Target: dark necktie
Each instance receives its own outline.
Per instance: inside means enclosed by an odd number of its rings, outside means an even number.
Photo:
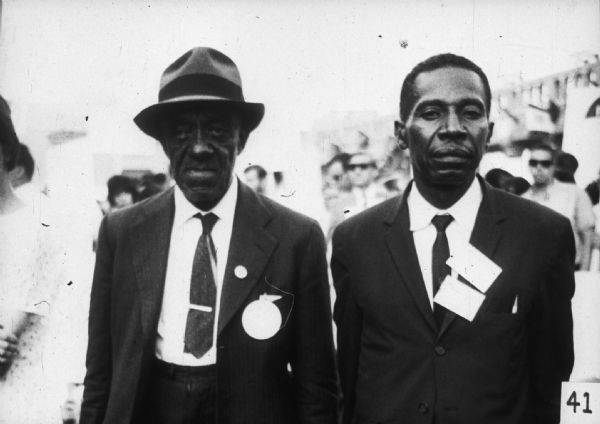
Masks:
[[[193,262],[190,289],[190,305],[202,307],[198,309],[190,307],[187,317],[184,342],[184,352],[193,354],[197,358],[201,357],[213,346],[213,335],[216,300],[216,287],[212,269],[211,254],[215,254],[213,242],[210,233],[219,217],[211,213],[204,215],[198,214],[194,215],[202,221],[202,234],[198,241]]]
[[[445,278],[450,272],[450,270],[446,263],[450,255],[448,241],[445,231],[454,218],[450,215],[437,215],[433,217],[432,222],[437,231],[437,235],[433,245],[432,254],[432,272],[433,294],[435,296]],[[441,326],[445,313],[445,308],[435,303],[434,302],[433,312],[438,326]]]

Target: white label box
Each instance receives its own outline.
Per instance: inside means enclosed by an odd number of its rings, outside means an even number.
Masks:
[[[600,383],[563,382],[561,392],[561,415],[560,424],[600,424]]]

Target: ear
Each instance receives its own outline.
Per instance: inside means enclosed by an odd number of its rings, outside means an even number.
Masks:
[[[25,173],[25,170],[23,166],[15,166],[13,169],[8,172],[9,177],[11,181],[14,181],[19,180],[24,177]]]
[[[249,136],[249,132],[245,127],[241,127],[239,133],[239,141],[237,151],[238,156],[244,149]]]
[[[404,123],[400,121],[395,121],[394,124],[394,132],[398,145],[402,150],[406,150],[408,147],[408,143],[406,137],[406,127]]]
[[[166,135],[166,122],[163,117],[159,125],[159,132],[160,130],[158,137],[156,138],[160,143],[163,150],[167,157],[170,159],[170,153],[167,148]]]
[[[488,125],[488,136],[486,144],[489,145],[490,142],[493,134],[494,124],[495,123],[490,121]]]

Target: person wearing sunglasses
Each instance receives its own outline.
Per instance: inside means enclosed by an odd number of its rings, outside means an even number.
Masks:
[[[533,179],[533,183],[529,190],[524,193],[523,197],[548,207],[565,216],[570,220],[575,239],[576,249],[575,265],[577,269],[589,269],[590,253],[590,245],[594,231],[595,223],[595,217],[590,200],[583,190],[574,184],[561,182],[555,179],[556,167],[555,163],[556,153],[551,147],[545,144],[541,144],[532,148],[528,166]]]
[[[346,166],[349,179],[352,186],[352,193],[354,198],[353,205],[351,205],[351,212],[356,213],[375,205],[386,199],[382,191],[374,183],[378,173],[375,161],[371,155],[365,152],[359,152],[351,156]]]

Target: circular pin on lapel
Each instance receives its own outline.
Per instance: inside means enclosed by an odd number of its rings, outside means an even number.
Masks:
[[[242,265],[239,265],[234,268],[234,274],[237,278],[242,279],[246,278],[248,274],[248,272],[246,268]]]

